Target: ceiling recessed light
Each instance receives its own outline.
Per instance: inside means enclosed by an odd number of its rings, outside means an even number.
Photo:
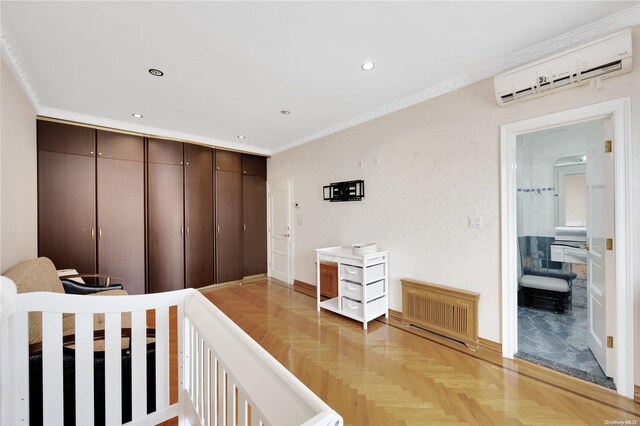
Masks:
[[[245,136],[242,135],[238,135],[237,138],[240,139],[245,139]]]
[[[291,112],[287,110],[282,110],[279,112],[283,115],[289,115]]]
[[[361,68],[365,71],[370,71],[374,69],[375,65],[373,62],[366,62],[362,64]]]
[[[135,113],[131,115],[134,117],[137,118],[143,118],[143,115]]]
[[[165,75],[164,74],[161,70],[155,69],[151,68],[153,69],[149,69],[148,71],[151,75],[160,77],[161,76]]]

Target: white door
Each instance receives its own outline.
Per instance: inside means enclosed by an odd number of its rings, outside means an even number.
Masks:
[[[269,275],[272,277],[290,284],[292,283],[291,264],[291,188],[289,180],[281,180],[269,183]]]
[[[587,261],[587,290],[588,336],[590,348],[605,374],[612,376],[613,369],[607,362],[607,335],[611,335],[611,322],[607,325],[607,305],[611,306],[611,302],[616,301],[612,293],[615,289],[614,265],[611,252],[606,250],[606,239],[613,236],[614,219],[613,212],[613,195],[614,191],[613,178],[613,157],[611,153],[605,153],[605,141],[609,132],[611,119],[607,119],[602,121],[602,136],[599,141],[588,148],[586,167],[587,197],[587,238],[589,250]],[[614,313],[609,308],[609,317]]]

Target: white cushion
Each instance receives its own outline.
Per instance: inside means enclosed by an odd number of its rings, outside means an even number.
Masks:
[[[519,282],[522,287],[532,288],[536,289],[553,291],[560,292],[569,292],[569,287],[568,282],[562,279],[539,276],[529,275],[525,275],[520,278]]]

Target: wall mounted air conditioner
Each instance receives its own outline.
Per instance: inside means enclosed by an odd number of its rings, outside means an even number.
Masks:
[[[500,106],[505,106],[519,101],[532,99],[543,95],[589,83],[593,81],[599,84],[599,80],[632,71],[632,56],[631,33],[630,28],[603,38],[502,73],[494,77],[494,83],[496,99]]]

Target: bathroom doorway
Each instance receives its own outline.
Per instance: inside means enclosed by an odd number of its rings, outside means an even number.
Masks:
[[[613,379],[618,394],[632,399],[634,395],[634,322],[628,320],[634,317],[634,268],[631,183],[634,175],[631,156],[631,103],[629,98],[622,98],[512,123],[501,126],[501,260],[502,306],[502,353],[505,358],[513,358],[520,351],[518,338],[519,320],[519,299],[524,268],[543,267],[550,269],[557,265],[552,262],[569,263],[571,267],[559,268],[560,273],[578,278],[580,267],[576,266],[575,258],[583,258],[587,253],[586,290],[588,307],[599,304],[606,308],[599,311],[592,309],[587,310],[588,334],[598,336],[599,343],[604,350],[603,374]],[[555,197],[556,177],[561,180],[561,173],[556,174],[556,161],[561,168],[566,159],[556,158],[553,165],[553,183],[548,186],[531,184],[526,187],[518,187],[518,141],[520,136],[607,118],[611,120],[612,152],[608,152],[607,140],[600,140],[600,151],[590,153],[593,160],[600,154],[604,159],[608,156],[613,175],[612,191],[602,187],[603,183],[589,183],[589,151],[585,151],[585,185],[594,190],[600,188],[600,204],[613,203],[613,219],[600,220],[600,229],[590,225],[589,215],[585,232],[599,232],[599,236],[587,234],[585,246],[569,247],[565,244],[556,244],[553,260],[551,241],[523,241],[518,236],[518,227],[525,228],[524,217],[518,224],[518,189],[529,190],[529,194],[549,192]],[[535,291],[522,295],[521,304],[541,310],[546,306],[540,306],[539,290],[550,290],[565,296],[547,298],[547,312],[554,313],[563,309],[573,309],[573,284],[561,277],[546,275],[540,278],[555,278],[566,283],[568,288],[556,281],[547,288],[539,283],[524,283]],[[556,226],[554,216],[552,241],[579,241],[570,226]],[[574,187],[578,178],[566,177],[575,173],[570,170],[565,176],[565,186]],[[597,292],[605,282],[605,299],[598,301]],[[589,350],[598,361],[598,349],[592,343],[588,344]],[[587,203],[596,203],[597,198],[587,192]],[[608,262],[606,257],[615,253],[615,260]],[[556,216],[554,201],[548,201]],[[576,203],[574,195],[569,195],[570,203]],[[605,262],[605,269],[601,271],[599,262]],[[598,315],[605,318],[605,322],[597,321]],[[548,255],[544,250],[546,244],[550,245]],[[581,220],[570,217],[569,223]],[[571,162],[580,163],[575,156]],[[606,130],[606,119],[601,126]],[[523,244],[524,256],[519,250]],[[565,234],[556,236],[556,231]],[[541,188],[553,188],[546,191]]]
[[[517,170],[516,175],[517,192],[518,276],[518,357],[615,390],[613,362],[607,363],[606,336],[615,332],[613,319],[607,323],[607,310],[614,310],[615,279],[610,273],[615,262],[615,253],[605,247],[606,235],[613,235],[613,153],[605,153],[604,140],[611,140],[611,118],[606,117],[518,135],[516,145]],[[609,358],[616,357],[612,351]]]

